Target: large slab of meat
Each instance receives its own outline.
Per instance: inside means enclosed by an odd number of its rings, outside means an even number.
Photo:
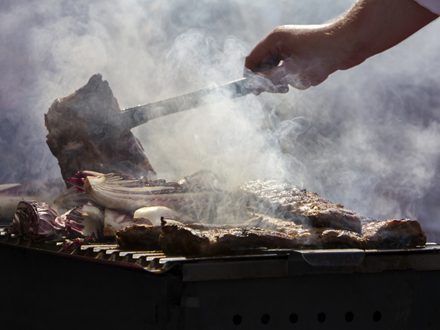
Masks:
[[[69,96],[54,101],[45,117],[45,123],[48,130],[47,143],[52,153],[58,160],[62,175],[64,180],[70,177],[74,177],[77,172],[84,170],[94,171],[102,173],[122,173],[136,177],[150,177],[154,170],[147,158],[140,142],[129,129],[119,130],[110,119],[121,113],[118,103],[111,90],[107,81],[103,81],[99,73],[90,78],[87,84]]]
[[[255,214],[254,218],[244,222],[245,225],[254,226],[287,234],[295,240],[297,248],[365,248],[365,240],[361,234],[353,231],[320,226],[318,227],[306,226],[302,224],[297,224],[292,221],[288,221],[261,214]]]
[[[174,223],[170,225],[165,223],[162,226],[162,232],[159,238],[159,243],[164,252],[171,254],[194,255],[207,255],[226,254],[236,251],[252,249],[264,247],[265,248],[293,248],[297,247],[296,241],[290,236],[280,232],[267,230],[256,227],[246,227],[246,226],[227,228],[218,228],[206,230],[195,229],[188,226],[182,226]]]
[[[311,230],[299,228],[294,232],[285,233],[277,231],[273,231],[256,227],[241,227],[205,230],[196,230],[187,226],[163,225],[159,241],[161,247],[165,253],[173,254],[192,255],[209,255],[237,253],[254,249],[289,249],[320,248],[364,248],[364,241],[360,235],[353,233],[340,231],[332,229]]]
[[[332,203],[316,194],[305,190],[301,190],[292,184],[273,180],[258,180],[248,182],[242,185],[240,189],[245,195],[246,205],[257,212],[292,221],[313,227],[327,227],[352,231],[361,233],[361,218],[356,212],[345,209],[343,205]]]
[[[185,224],[174,221],[162,221],[162,226],[134,225],[117,232],[117,240],[121,248],[138,250],[147,248],[154,249],[160,248],[166,253],[172,255],[200,256],[224,255],[241,253],[256,249],[307,249],[346,248],[369,249],[400,248],[412,248],[426,244],[426,237],[417,221],[411,220],[387,220],[364,225],[364,235],[349,231],[323,227],[316,228],[299,225],[280,219],[260,215],[242,224],[237,225]]]

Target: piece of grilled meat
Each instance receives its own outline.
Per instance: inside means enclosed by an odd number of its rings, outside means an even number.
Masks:
[[[117,232],[117,240],[122,248],[138,250],[147,249],[154,250],[160,247],[166,254],[197,256],[207,256],[223,254],[234,254],[258,248],[274,249],[278,248],[295,249],[346,248],[372,249],[387,248],[406,248],[422,246],[426,243],[426,237],[418,222],[414,220],[399,220],[371,221],[363,226],[363,236],[352,231],[323,227],[308,227],[283,220],[264,215],[256,215],[251,219],[239,225],[219,225],[195,223],[191,224],[184,224],[177,221],[162,220],[162,227],[139,225],[130,226]]]
[[[259,180],[247,182],[240,187],[240,191],[244,193],[245,204],[256,212],[280,218],[313,227],[326,227],[345,230],[361,233],[361,217],[356,212],[344,209],[344,205],[332,203],[314,193],[303,190],[289,183],[284,183],[273,180]]]
[[[426,236],[421,227],[420,223],[415,220],[406,219],[400,220],[396,219],[384,220],[386,221],[371,222],[363,226],[363,236],[366,242],[366,247],[371,249],[388,248],[412,248],[418,246],[422,246],[426,244]]]
[[[54,101],[45,117],[45,124],[48,130],[47,143],[52,153],[58,160],[62,175],[64,180],[70,177],[74,177],[77,172],[84,170],[94,171],[102,173],[122,173],[136,177],[148,177],[155,173],[153,168],[147,158],[140,142],[129,129],[121,130],[115,125],[109,125],[110,117],[116,116],[121,113],[118,103],[111,90],[107,81],[103,81],[100,73],[91,77],[87,84],[69,96]]]
[[[117,242],[122,249],[141,250],[156,250],[160,249],[159,242],[159,237],[162,230],[161,226],[148,225],[142,224],[137,224],[128,226],[116,232],[116,238]]]
[[[199,256],[203,255],[232,254],[240,251],[258,248],[293,248],[297,247],[294,239],[288,235],[280,232],[272,231],[254,227],[215,228],[216,229],[202,230],[194,229],[188,226],[180,225],[175,223],[169,224],[165,221],[162,222],[162,232],[160,236],[159,241],[161,247],[165,253],[173,254],[192,255]]]
[[[188,255],[203,255],[230,254],[240,251],[258,248],[274,249],[279,248],[294,249],[309,248],[364,248],[364,241],[361,235],[350,231],[327,228],[307,228],[301,225],[297,225],[292,222],[285,221],[268,217],[260,217],[244,223],[240,226],[230,227],[222,226],[218,228],[206,228],[201,225],[189,225],[169,224],[164,220],[162,224],[162,232],[159,239],[160,246],[166,253]],[[271,225],[265,225],[266,220]]]
[[[299,225],[294,222],[259,214],[255,214],[254,218],[243,223],[243,225],[253,226],[257,226],[262,228],[287,234],[294,240],[297,248],[364,248],[365,244],[364,238],[359,234],[353,231],[336,229],[327,227],[314,227]]]

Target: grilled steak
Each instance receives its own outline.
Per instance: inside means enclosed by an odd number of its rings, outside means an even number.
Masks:
[[[363,236],[352,231],[321,227],[306,227],[293,222],[262,215],[256,215],[255,217],[239,225],[219,225],[195,223],[191,224],[184,224],[177,221],[162,220],[162,228],[153,226],[139,225],[131,226],[117,232],[118,243],[124,248],[138,249],[156,249],[159,245],[167,254],[177,254],[199,256],[236,253],[240,251],[258,248],[316,249],[323,248],[357,248],[361,249],[394,248],[403,248],[419,246],[426,244],[426,238],[418,222],[414,220],[391,220],[370,222],[363,226]]]
[[[117,242],[121,248],[125,249],[140,250],[156,250],[160,249],[159,244],[159,237],[162,230],[160,226],[147,225],[141,224],[136,224],[124,228],[116,232],[116,238]]]
[[[235,227],[237,228],[225,229],[215,229],[213,233],[216,239],[217,249],[215,250],[222,252],[226,252],[237,249],[241,250],[246,249],[261,248],[261,247],[270,249],[279,248],[292,248],[299,247],[295,237],[279,232],[266,230],[258,227]]]
[[[348,230],[361,233],[361,218],[353,211],[347,210],[340,204],[335,204],[330,202],[314,193],[308,192],[288,183],[283,183],[272,180],[263,181],[259,180],[245,183],[239,189],[245,193],[246,205],[256,212],[293,221],[297,223],[315,227],[327,227]]]
[[[211,254],[211,241],[209,235],[207,235],[208,231],[201,231],[178,225],[173,223],[172,225],[162,225],[162,231],[159,238],[159,244],[165,253],[188,255],[200,255]]]
[[[58,160],[64,181],[70,177],[74,177],[76,173],[83,170],[96,171],[102,173],[123,173],[134,176],[150,176],[154,171],[147,158],[140,142],[129,130],[119,130],[115,127],[109,125],[109,116],[118,115],[121,111],[117,101],[114,97],[108,83],[102,80],[101,74],[96,74],[90,78],[87,84],[69,96],[54,101],[45,117],[45,123],[49,133],[46,141],[52,153]]]
[[[292,221],[286,221],[282,219],[274,218],[269,216],[256,214],[254,218],[242,223],[245,225],[256,226],[270,230],[281,232],[289,235],[294,239],[298,248],[363,248],[365,245],[364,238],[359,234],[355,232],[346,230],[341,230],[325,227],[306,227],[303,225],[296,224]]]
[[[168,225],[164,220],[160,237],[160,245],[166,253],[189,255],[208,255],[232,253],[241,250],[260,248],[298,248],[364,248],[364,240],[361,235],[350,231],[327,228],[309,228],[279,219],[267,217],[261,217],[245,222],[242,226],[233,227],[223,226],[218,228],[208,229],[202,225],[179,225],[175,223]],[[256,223],[260,226],[271,229],[263,229],[249,224]],[[266,226],[265,222],[270,223]]]
[[[310,235],[308,240],[304,239],[304,246],[307,246],[311,248],[331,248],[335,249],[346,248],[357,248],[361,249],[365,248],[365,241],[363,237],[359,234],[351,231],[345,230],[339,230],[331,228],[326,228],[309,228]]]
[[[418,246],[422,246],[426,244],[426,237],[418,221],[407,219],[403,220],[392,219],[388,220],[375,222],[371,222],[363,226],[363,235],[366,241],[367,248],[409,248]]]
[[[296,247],[296,241],[286,234],[254,227],[216,228],[218,229],[202,230],[193,229],[187,226],[173,224],[169,225],[164,221],[162,227],[162,232],[160,236],[159,241],[161,247],[165,253],[188,255],[211,255],[227,253],[232,253],[236,250],[243,250],[263,247],[268,248],[292,248]]]

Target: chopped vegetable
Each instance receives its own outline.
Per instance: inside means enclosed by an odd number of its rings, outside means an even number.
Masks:
[[[87,237],[89,236],[93,238],[98,239],[103,237],[104,215],[98,207],[86,204],[86,205],[76,207],[60,216],[56,222],[57,229],[65,232],[68,237]]]
[[[77,206],[84,205],[88,203],[94,203],[87,195],[84,191],[79,189],[76,187],[71,187],[64,191],[55,198],[53,205],[59,214],[65,213],[66,212]]]
[[[11,233],[15,234],[22,235],[26,238],[32,238],[36,240],[45,238],[49,239],[54,237],[55,231],[54,224],[55,226],[55,220],[57,216],[57,212],[48,204],[44,202],[30,201],[21,201],[18,205],[12,222],[9,229]]]
[[[153,181],[149,180],[134,179],[129,177],[110,173],[98,176],[87,176],[84,183],[84,189],[88,196],[97,203],[107,208],[121,211],[132,212],[142,207],[149,206],[165,206],[173,208],[183,204],[193,204],[195,200],[202,201],[210,196],[210,191],[191,192],[177,183],[169,182],[162,180]]]

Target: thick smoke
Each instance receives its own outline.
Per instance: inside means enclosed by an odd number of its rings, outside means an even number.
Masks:
[[[435,22],[391,50],[374,57],[352,70],[335,73],[323,85],[304,91],[291,90],[288,94],[251,96],[158,119],[132,130],[141,140],[159,177],[175,180],[201,169],[210,169],[232,186],[242,181],[257,178],[283,178],[365,215],[380,219],[410,217],[420,219],[430,241],[440,237],[439,207],[440,107],[440,41],[438,37],[440,22]],[[99,72],[108,81],[121,108],[147,103],[235,80],[242,77],[244,58],[251,48],[275,26],[283,24],[318,24],[330,20],[350,7],[352,0],[230,1],[87,1],[68,0],[64,1],[2,1],[0,5],[0,130],[0,183],[22,182],[60,176],[58,165],[45,143],[44,114],[55,99],[67,96],[87,82],[91,75]]]

